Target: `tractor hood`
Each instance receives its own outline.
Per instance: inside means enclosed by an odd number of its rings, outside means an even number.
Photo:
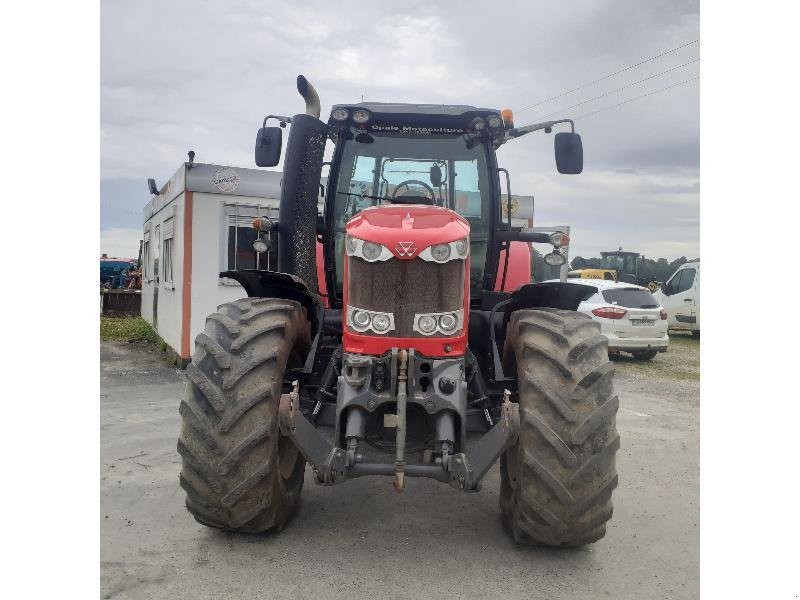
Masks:
[[[404,205],[400,204],[367,208],[351,219],[346,226],[348,234],[358,239],[380,243],[389,249],[398,259],[415,259],[421,251],[432,245],[451,242],[468,237],[470,229],[468,222],[452,210],[435,206],[417,205]]]

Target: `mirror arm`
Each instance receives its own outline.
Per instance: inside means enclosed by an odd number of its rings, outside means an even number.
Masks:
[[[280,128],[286,128],[287,123],[291,123],[291,117],[276,115],[267,115],[263,121],[262,128],[265,128],[268,120],[272,118],[278,120]]]
[[[529,125],[510,130],[507,134],[507,138],[512,139],[525,135],[529,133],[544,129],[547,134],[554,125],[564,123],[569,123],[571,127],[571,132],[575,133],[574,121],[571,119],[562,119],[560,120],[548,121]]]
[[[536,243],[551,243],[550,238],[551,232],[534,231],[529,228],[513,228],[515,229],[497,231],[496,236],[497,240],[502,242],[511,241],[518,241]]]

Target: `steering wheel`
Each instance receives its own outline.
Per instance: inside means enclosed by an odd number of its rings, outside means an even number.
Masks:
[[[418,180],[406,180],[396,186],[391,198],[391,203],[423,204],[427,204],[431,205],[435,204],[436,194],[433,188],[425,182]],[[423,196],[408,196],[404,198],[398,196],[400,190],[403,188],[409,189],[411,184],[415,184],[424,187],[429,194],[430,198],[426,198]]]

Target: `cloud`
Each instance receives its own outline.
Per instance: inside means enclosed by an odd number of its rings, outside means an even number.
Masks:
[[[365,100],[470,104],[514,109],[518,125],[697,58],[696,44],[528,111],[523,108],[699,37],[698,2],[681,0],[591,0],[526,2],[508,1],[499,8],[474,0],[448,5],[409,0],[368,3],[346,0],[340,3],[236,0],[223,3],[203,1],[120,0],[101,4],[101,195],[103,227],[139,227],[141,208],[147,200],[145,178],[168,179],[191,148],[199,161],[251,167],[255,132],[265,114],[294,114],[303,108],[293,84],[298,73],[304,73],[320,92],[324,112],[337,102]],[[695,82],[575,121],[584,142],[586,171],[581,177],[557,176],[554,171],[552,137],[539,133],[509,143],[498,152],[501,165],[511,170],[513,193],[535,194],[542,223],[568,219],[575,229],[574,244],[589,253],[622,245],[672,258],[687,247],[697,250],[699,201],[699,84]],[[572,110],[574,118],[697,75],[699,70],[698,63]]]
[[[101,231],[100,242],[100,253],[106,253],[109,257],[130,258],[137,258],[139,250],[139,241],[142,237],[141,229],[121,228],[109,228]]]

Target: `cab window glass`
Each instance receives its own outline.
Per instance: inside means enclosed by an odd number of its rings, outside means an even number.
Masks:
[[[680,273],[680,279],[675,288],[675,292],[678,293],[683,292],[691,288],[694,281],[695,273],[695,269],[683,269]]]
[[[666,283],[666,287],[670,295],[678,292],[678,290],[683,272],[683,269],[674,274]]]

